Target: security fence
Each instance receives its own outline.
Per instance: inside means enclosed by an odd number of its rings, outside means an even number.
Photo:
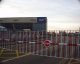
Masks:
[[[77,30],[72,31],[68,30],[69,31],[54,31],[50,32],[42,31],[41,32],[37,31],[38,32],[34,31],[15,31],[17,32],[9,31],[4,31],[0,32],[0,48],[2,48],[12,51],[18,50],[19,53],[30,53],[34,55],[46,56],[50,57],[63,58],[68,58],[79,59],[80,57],[80,32]]]

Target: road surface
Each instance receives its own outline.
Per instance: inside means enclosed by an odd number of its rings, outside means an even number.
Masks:
[[[14,60],[5,61],[1,64],[59,64],[62,59],[59,59],[51,57],[42,56],[32,55],[27,55],[29,56],[26,56],[19,58],[14,59]]]

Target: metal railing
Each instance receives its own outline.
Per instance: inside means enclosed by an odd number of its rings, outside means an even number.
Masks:
[[[4,32],[0,32],[0,48],[4,48],[10,50],[10,51],[14,50],[18,50],[19,53],[32,53],[34,55],[46,56],[51,57],[61,58],[70,59],[68,58],[79,59],[80,57],[80,33],[77,29],[77,31],[75,30],[73,31],[69,30],[71,31],[67,30],[69,31],[56,31],[50,32],[40,31],[42,32],[36,31],[38,32],[34,31],[25,31],[27,32],[23,31],[18,31],[14,32],[10,31],[5,32],[4,30]],[[49,42],[46,42],[47,41]]]

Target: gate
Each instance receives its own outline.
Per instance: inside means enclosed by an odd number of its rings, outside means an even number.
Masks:
[[[51,32],[41,31],[42,32],[36,31],[38,32],[34,31],[18,31],[14,32],[10,31],[5,32],[4,30],[4,32],[0,32],[0,48],[2,48],[12,51],[18,50],[19,53],[31,53],[33,55],[38,55],[43,56],[54,57],[59,58],[72,59],[70,58],[75,59],[79,59],[80,57],[80,32],[75,30],[73,31],[55,31]]]

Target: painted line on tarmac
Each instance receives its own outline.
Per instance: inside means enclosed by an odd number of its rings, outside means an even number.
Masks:
[[[33,53],[29,53],[18,57],[11,58],[11,59],[4,60],[1,62],[6,62],[12,60],[18,59],[29,55],[34,55],[35,52],[31,52]],[[46,49],[43,49],[39,51],[44,51]],[[36,51],[37,52],[40,50]]]
[[[5,49],[2,49],[0,55],[1,56],[4,50]]]
[[[15,57],[11,59],[4,60],[1,62],[6,62],[12,60],[18,59],[29,55],[37,55],[33,53],[36,53],[34,52],[30,53],[32,52],[28,53],[24,55],[17,57]],[[45,49],[40,50],[40,53],[41,52],[42,52],[47,49],[49,49],[47,48]],[[39,52],[39,49],[38,51],[35,52]]]
[[[1,62],[6,62],[12,60],[24,57],[25,56],[31,55],[33,53],[29,53],[18,57],[15,57],[11,59],[4,60]]]

